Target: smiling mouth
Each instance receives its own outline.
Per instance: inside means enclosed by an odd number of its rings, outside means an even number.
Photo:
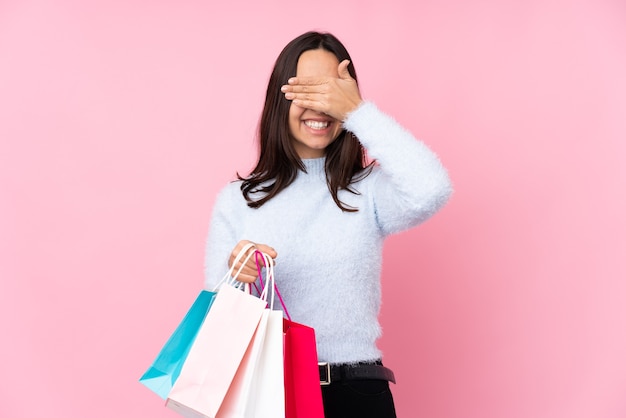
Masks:
[[[312,129],[318,130],[322,130],[327,128],[330,124],[330,122],[326,121],[318,121],[308,120],[303,122],[305,125]]]

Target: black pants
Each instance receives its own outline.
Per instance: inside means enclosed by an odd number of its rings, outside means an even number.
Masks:
[[[322,392],[325,414],[325,418],[396,418],[395,408],[392,395],[389,386],[389,382],[382,380],[349,380],[333,382],[326,386],[322,386]]]

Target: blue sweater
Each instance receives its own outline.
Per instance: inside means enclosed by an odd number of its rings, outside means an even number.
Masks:
[[[358,208],[358,212],[343,212],[333,201],[325,179],[324,158],[303,160],[307,173],[300,172],[292,184],[258,209],[249,208],[241,193],[239,181],[228,184],[220,193],[215,203],[207,242],[205,264],[205,287],[211,290],[227,270],[227,260],[236,243],[243,239],[272,246],[277,252],[275,279],[292,319],[315,328],[319,360],[334,363],[351,363],[378,359],[382,356],[375,343],[382,333],[378,318],[381,299],[381,271],[383,243],[386,236],[415,226],[426,220],[445,204],[452,190],[447,173],[435,154],[390,117],[378,110],[372,102],[364,102],[345,119],[344,127],[356,135],[371,157],[379,162],[370,175],[352,186],[360,195],[339,191],[339,199],[346,204]]]

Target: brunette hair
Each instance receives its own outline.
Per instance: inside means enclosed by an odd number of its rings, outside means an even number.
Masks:
[[[258,134],[260,145],[259,159],[256,166],[246,178],[238,177],[242,181],[241,190],[249,207],[258,208],[278,194],[295,180],[298,170],[307,171],[304,165],[293,146],[288,121],[291,102],[285,98],[280,88],[287,83],[289,78],[295,76],[300,55],[307,50],[322,49],[333,53],[341,63],[345,59],[351,60],[348,69],[352,78],[357,79],[353,64],[348,52],[342,43],[331,33],[307,32],[291,41],[281,52],[276,61],[268,83],[265,102],[260,121]],[[342,211],[353,212],[359,210],[342,203],[337,196],[340,189],[359,194],[350,185],[369,175],[373,163],[367,164],[364,150],[357,138],[344,129],[326,149],[325,173],[328,187],[334,201]],[[252,196],[261,193],[260,197]]]

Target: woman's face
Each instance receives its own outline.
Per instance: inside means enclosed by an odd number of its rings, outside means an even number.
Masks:
[[[342,123],[324,114],[297,106],[291,103],[289,113],[289,128],[294,148],[301,159],[319,158],[325,155],[326,147],[334,141],[342,130]],[[297,66],[297,77],[333,77],[338,78],[338,60],[334,54],[322,49],[304,51],[299,58]]]

